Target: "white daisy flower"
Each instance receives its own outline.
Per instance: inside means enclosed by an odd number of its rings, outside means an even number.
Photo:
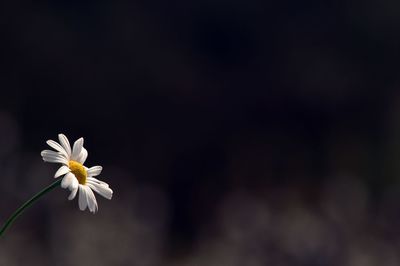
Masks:
[[[45,143],[57,151],[48,150],[44,150],[40,153],[45,162],[56,163],[61,163],[62,165],[56,172],[54,177],[57,178],[61,176],[64,176],[61,183],[61,188],[68,188],[71,192],[68,198],[70,200],[74,199],[79,190],[79,208],[83,211],[88,207],[91,213],[95,213],[98,209],[97,202],[93,191],[108,199],[112,198],[113,193],[108,184],[93,177],[100,174],[102,170],[102,166],[96,166],[88,168],[83,165],[88,156],[88,152],[83,146],[84,139],[82,138],[75,141],[72,150],[69,142],[66,136],[60,133],[58,136],[60,144],[53,140],[49,140]]]

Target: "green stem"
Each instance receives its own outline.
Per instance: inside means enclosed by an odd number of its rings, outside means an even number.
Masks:
[[[35,195],[16,210],[8,219],[0,230],[0,238],[4,233],[23,212],[24,210],[28,208],[36,201],[41,197],[47,193],[52,190],[60,184],[62,179],[59,179]]]

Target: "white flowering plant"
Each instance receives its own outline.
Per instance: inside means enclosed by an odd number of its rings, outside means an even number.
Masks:
[[[73,200],[79,192],[78,204],[81,211],[88,209],[92,213],[98,212],[98,204],[95,196],[93,192],[94,191],[107,199],[111,199],[113,194],[112,190],[108,184],[94,177],[100,175],[102,168],[101,166],[86,167],[84,164],[88,156],[88,151],[83,147],[84,139],[80,138],[74,142],[72,149],[68,138],[63,134],[58,134],[59,143],[53,140],[48,140],[47,144],[55,150],[42,150],[41,155],[45,162],[56,163],[60,163],[61,167],[56,172],[54,176],[57,180],[34,196],[26,202],[13,213],[0,230],[1,237],[4,233],[21,214],[35,202],[44,195],[55,188],[59,186],[70,191],[69,200]]]

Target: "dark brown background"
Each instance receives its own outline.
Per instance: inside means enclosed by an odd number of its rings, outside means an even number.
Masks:
[[[350,1],[331,3],[324,1],[187,1],[26,1],[2,1],[0,8],[0,221],[4,221],[22,202],[51,182],[56,166],[43,163],[40,156],[47,139],[55,139],[61,131],[74,140],[83,135],[89,154],[88,165],[104,165],[102,179],[110,184],[114,191],[114,198],[110,201],[98,197],[99,213],[80,212],[76,201],[67,202],[67,191],[58,189],[45,197],[19,219],[0,242],[0,265],[175,265],[179,266],[268,265],[398,265],[400,242],[399,217],[400,103],[399,78],[400,8],[396,1]]]

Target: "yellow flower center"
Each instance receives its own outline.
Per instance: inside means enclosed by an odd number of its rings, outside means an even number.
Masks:
[[[69,167],[71,171],[75,176],[80,184],[84,185],[86,184],[87,172],[83,165],[81,163],[71,160],[69,162]]]

